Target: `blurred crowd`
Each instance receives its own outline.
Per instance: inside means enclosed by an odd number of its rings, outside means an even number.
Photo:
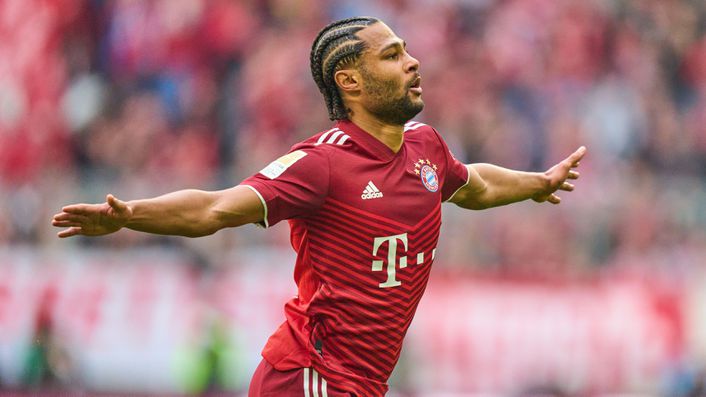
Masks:
[[[447,207],[442,242],[443,266],[460,266],[483,272],[579,275],[617,269],[646,269],[680,275],[706,262],[706,7],[702,0],[333,0],[27,0],[0,2],[0,174],[0,244],[58,245],[49,218],[64,204],[76,201],[100,202],[109,191],[124,199],[152,196],[181,188],[219,189],[232,186],[287,151],[292,144],[330,126],[325,107],[309,72],[309,47],[318,30],[332,20],[353,15],[374,15],[386,21],[408,44],[408,51],[420,60],[426,107],[417,119],[437,127],[457,157],[466,162],[488,162],[516,169],[543,171],[583,144],[589,148],[575,193],[564,194],[560,207],[530,203],[455,217],[456,208]],[[286,244],[286,231],[253,235],[247,231],[225,232],[214,244],[227,249],[260,242]],[[185,239],[166,239],[126,232],[105,240],[79,240],[68,244],[193,244]]]

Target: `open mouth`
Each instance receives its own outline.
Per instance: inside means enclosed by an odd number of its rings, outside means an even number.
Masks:
[[[416,93],[420,93],[422,92],[421,83],[421,77],[419,76],[413,80],[410,86],[409,90]]]

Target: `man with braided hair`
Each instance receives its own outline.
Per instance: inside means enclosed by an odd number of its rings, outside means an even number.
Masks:
[[[572,191],[574,187],[568,180],[580,177],[575,169],[587,150],[582,147],[544,173],[514,171],[489,164],[463,164],[452,156],[440,134],[430,126],[410,120],[423,109],[420,63],[406,51],[406,45],[386,24],[374,18],[360,17],[337,21],[325,27],[314,40],[311,52],[311,71],[335,126],[293,146],[287,153],[235,187],[219,191],[182,190],[154,198],[124,202],[109,194],[103,204],[76,204],[65,207],[52,219],[55,226],[67,228],[58,233],[59,237],[107,235],[124,227],[144,232],[194,237],[209,235],[221,229],[255,222],[265,227],[287,219],[291,229],[291,242],[297,254],[294,275],[299,294],[285,305],[285,321],[270,338],[263,351],[263,360],[252,378],[249,396],[383,396],[388,389],[387,381],[399,357],[402,342],[426,286],[439,235],[442,202],[449,201],[464,208],[482,209],[530,199],[558,204],[557,190]]]

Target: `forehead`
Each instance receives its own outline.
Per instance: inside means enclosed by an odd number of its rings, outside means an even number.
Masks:
[[[371,52],[376,52],[390,44],[396,42],[403,42],[387,25],[382,22],[377,22],[357,32],[356,36],[367,43],[368,49]]]

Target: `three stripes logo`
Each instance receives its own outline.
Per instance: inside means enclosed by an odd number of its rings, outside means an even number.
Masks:
[[[329,144],[343,145],[350,137],[338,128],[334,128],[328,131],[327,131],[320,136],[315,145],[319,145],[324,143]]]
[[[372,181],[369,181],[361,196],[361,198],[365,200],[370,199],[382,198],[383,197],[383,193],[374,185]]]
[[[404,132],[415,130],[426,125],[426,124],[418,122],[412,121],[410,121],[406,123],[404,127]]]

